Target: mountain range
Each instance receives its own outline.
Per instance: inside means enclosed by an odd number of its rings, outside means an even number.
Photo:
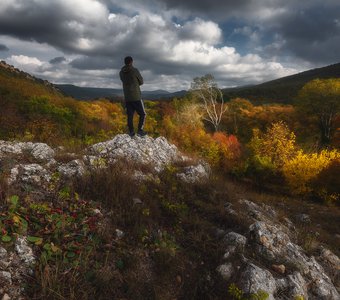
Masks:
[[[317,78],[321,79],[336,78],[340,78],[340,63],[314,69],[281,78],[256,85],[222,89],[225,99],[231,99],[239,97],[241,98],[245,98],[253,102],[258,103],[278,102],[283,103],[292,103],[298,92],[307,82]]]
[[[313,69],[296,74],[284,77],[256,85],[246,86],[231,88],[226,88],[222,90],[226,100],[239,97],[248,99],[256,103],[266,103],[271,102],[292,103],[298,92],[307,82],[317,78],[323,79],[332,78],[340,78],[340,63],[335,64],[320,68]],[[55,84],[56,87],[64,94],[80,100],[89,100],[99,98],[108,98],[112,100],[117,100],[123,98],[123,91],[119,89],[83,87],[67,84]],[[177,97],[182,97],[188,92],[184,90],[171,93],[164,90],[156,90],[154,91],[142,91],[142,95],[143,99],[151,100],[170,99]]]
[[[297,95],[298,91],[308,82],[317,78],[323,79],[332,78],[340,78],[340,63],[336,63],[325,67],[313,69],[296,74],[255,85],[221,89],[225,100],[236,98],[245,98],[256,104],[277,102],[280,103],[292,103]],[[122,89],[101,88],[89,87],[81,87],[69,84],[53,84],[45,80],[40,79],[13,67],[2,61],[0,63],[0,69],[4,70],[22,78],[29,79],[39,84],[42,84],[51,89],[58,91],[67,96],[80,100],[91,100],[101,98],[106,98],[115,101],[122,99],[123,95]],[[169,92],[165,90],[156,90],[152,91],[142,91],[142,98],[146,100],[169,100],[175,97],[182,97],[188,92],[184,90],[173,92]]]
[[[55,84],[56,87],[64,94],[80,100],[89,100],[99,98],[107,98],[113,100],[120,100],[123,96],[123,90],[121,89],[104,88],[86,87],[81,87],[69,84]],[[142,98],[146,100],[150,100],[171,99],[175,97],[180,97],[185,95],[188,92],[184,90],[172,93],[165,90],[155,90],[153,91],[142,91]]]

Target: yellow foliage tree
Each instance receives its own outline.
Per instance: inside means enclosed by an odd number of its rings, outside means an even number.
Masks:
[[[282,170],[287,182],[291,189],[293,193],[298,194],[304,194],[312,192],[313,188],[311,184],[312,180],[316,178],[323,169],[327,168],[330,163],[335,160],[340,160],[340,152],[336,150],[328,151],[330,150],[324,150],[319,153],[306,154],[299,150],[296,156],[286,161],[283,165]]]
[[[306,84],[299,93],[297,103],[299,108],[303,112],[317,117],[319,124],[321,136],[321,144],[329,144],[335,129],[334,126],[334,122],[340,111],[340,78],[335,78],[333,79],[316,79]]]
[[[295,136],[294,132],[290,131],[287,125],[284,122],[280,121],[272,124],[267,130],[263,135],[258,129],[254,129],[253,133],[253,137],[250,142],[249,146],[255,156],[269,160],[275,167],[280,168],[288,159],[293,158],[296,154],[296,147]]]

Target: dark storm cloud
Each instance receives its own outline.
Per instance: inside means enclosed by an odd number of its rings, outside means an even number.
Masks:
[[[330,7],[321,6],[319,7],[310,7],[305,10],[290,11],[289,13],[283,14],[269,27],[272,31],[278,33],[285,42],[284,46],[284,50],[288,52],[289,51],[300,58],[306,60],[313,62],[326,64],[340,61],[340,3]]]
[[[9,51],[9,49],[6,45],[2,44],[0,44],[0,51]]]
[[[312,63],[321,64],[326,64],[340,61],[340,2],[337,0],[316,0],[302,1],[256,0],[233,1],[225,0],[189,0],[185,1],[179,0],[160,0],[169,8],[183,10],[192,15],[198,14],[203,17],[208,18],[214,18],[220,21],[225,20],[236,19],[247,24],[261,28],[258,33],[268,39],[276,37],[278,39],[276,43],[284,42],[280,48],[276,50],[276,54],[280,56],[289,55]],[[266,57],[271,52],[261,54]],[[266,49],[274,49],[268,45]],[[260,38],[259,43],[265,43]],[[255,47],[252,42],[251,47]]]
[[[159,0],[166,5],[167,8],[174,9],[183,9],[193,13],[198,14],[209,16],[217,17],[217,16],[221,17],[230,15],[237,11],[250,7],[255,0],[248,1],[250,0],[240,0],[236,1],[232,0],[184,0],[186,1],[180,0]]]
[[[111,69],[115,67],[119,67],[121,64],[121,62],[115,61],[109,58],[105,57],[93,57],[83,56],[85,57],[80,57],[75,59],[70,62],[70,65],[74,68],[81,70],[100,70]]]
[[[48,62],[51,64],[59,64],[67,60],[66,59],[65,57],[56,57],[52,59]]]
[[[84,4],[84,6],[74,7],[70,8],[66,1],[61,0],[59,1],[49,1],[45,3],[34,1],[13,1],[17,3],[4,4],[0,9],[0,34],[8,35],[26,40],[34,40],[40,43],[47,43],[60,49],[67,52],[79,52],[87,53],[89,49],[79,47],[79,40],[83,38],[91,39],[97,35],[95,20],[100,18],[101,14],[105,8],[98,5],[94,7],[98,12],[98,16],[93,16],[87,19],[87,13],[91,13],[90,9],[87,11],[82,11],[87,4],[92,4],[89,0],[82,2],[78,0],[74,5],[79,5]],[[85,24],[91,26],[84,26]]]

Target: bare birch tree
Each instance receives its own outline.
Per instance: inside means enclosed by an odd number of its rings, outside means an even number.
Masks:
[[[202,77],[195,77],[191,85],[191,91],[201,102],[202,100],[202,105],[206,113],[203,119],[210,123],[214,126],[215,131],[218,131],[219,125],[221,121],[223,114],[227,109],[227,106],[224,104],[222,91],[218,87],[212,74],[208,74]]]

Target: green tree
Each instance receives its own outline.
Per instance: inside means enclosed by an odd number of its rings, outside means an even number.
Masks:
[[[332,135],[334,132],[334,121],[339,114],[340,106],[340,79],[316,79],[309,82],[299,92],[297,104],[301,111],[312,116],[316,116],[319,123],[321,144],[326,145],[330,143]]]
[[[224,105],[223,95],[221,90],[219,89],[217,84],[212,74],[208,74],[202,77],[195,77],[191,85],[191,91],[199,100],[203,102],[203,106],[205,111],[205,116],[202,118],[214,126],[215,131],[217,131],[223,115],[223,113],[227,110],[227,106]]]

